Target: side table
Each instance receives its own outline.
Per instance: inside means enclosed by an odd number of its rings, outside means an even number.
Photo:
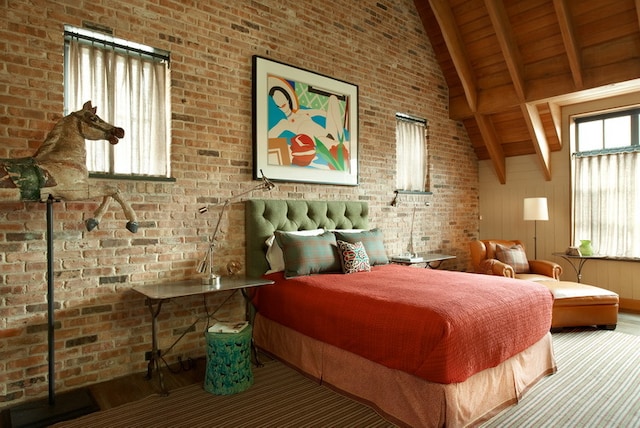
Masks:
[[[440,267],[443,261],[456,258],[457,257],[453,255],[441,254],[434,253],[432,254],[427,254],[419,258],[419,260],[408,260],[400,258],[394,257],[391,258],[391,262],[393,263],[405,265],[411,265],[424,263],[426,268],[436,269]]]
[[[581,273],[584,265],[588,260],[596,260],[605,259],[608,257],[604,255],[593,255],[589,256],[575,255],[569,255],[563,252],[554,252],[553,255],[558,256],[568,261],[576,274],[577,282],[580,283],[582,275]]]
[[[256,278],[234,277],[221,277],[219,284],[203,284],[201,279],[189,280],[158,284],[149,284],[134,286],[133,290],[145,296],[145,301],[151,314],[152,336],[152,347],[147,372],[147,378],[151,380],[154,370],[158,373],[160,388],[163,395],[168,395],[160,365],[161,353],[158,341],[158,317],[164,302],[177,298],[191,296],[201,295],[223,291],[236,291],[241,290],[246,300],[245,289],[253,287],[273,284],[273,281]],[[189,329],[186,329],[163,354],[164,355],[172,349],[184,336]],[[191,325],[193,326],[199,321],[197,320]]]

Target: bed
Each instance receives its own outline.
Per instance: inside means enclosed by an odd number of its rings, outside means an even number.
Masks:
[[[369,228],[368,205],[365,201],[256,200],[246,202],[247,276],[272,278],[276,284],[260,288],[255,295],[254,339],[256,346],[320,382],[372,406],[392,422],[401,426],[473,426],[489,418],[508,405],[516,403],[528,388],[541,378],[556,371],[550,334],[552,297],[547,288],[531,282],[466,273],[421,269],[387,263],[380,231]],[[281,248],[284,266],[274,262],[273,250],[274,240]],[[334,256],[329,255],[331,245]]]

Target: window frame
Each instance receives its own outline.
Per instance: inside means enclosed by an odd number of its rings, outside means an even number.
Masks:
[[[431,194],[430,189],[430,169],[429,158],[428,135],[428,120],[425,118],[419,117],[404,113],[395,113],[396,145],[396,187],[395,194]],[[422,147],[422,152],[423,176],[421,177],[422,183],[421,188],[418,190],[402,188],[400,184],[398,175],[401,161],[402,162],[398,138],[398,125],[400,121],[402,121],[420,126],[422,127],[422,137],[420,142],[415,142],[416,145],[420,144]]]
[[[164,104],[164,117],[160,121],[160,132],[164,137],[154,139],[148,134],[149,140],[142,138],[137,140],[143,142],[142,146],[132,148],[138,151],[153,147],[164,152],[160,160],[149,156],[152,167],[139,169],[133,162],[131,166],[131,172],[116,171],[116,165],[123,155],[118,156],[117,147],[108,145],[106,157],[100,157],[104,170],[92,170],[89,166],[91,151],[87,153],[87,166],[89,170],[89,177],[104,179],[116,179],[162,181],[176,181],[171,176],[171,127],[170,52],[130,41],[114,37],[110,34],[91,29],[81,28],[65,25],[64,30],[64,101],[65,115],[71,113],[76,106],[71,106],[68,84],[70,80],[70,44],[72,39],[80,43],[89,44],[98,48],[135,58],[141,58],[141,67],[144,61],[164,64],[166,74],[162,77],[165,81],[165,85],[159,101]],[[125,97],[118,97],[118,87],[113,87],[108,90],[110,99],[114,102],[114,110],[118,111],[117,102]],[[105,112],[98,112],[105,120],[120,124],[120,120],[108,120]],[[139,96],[143,97],[149,92],[144,92]]]
[[[581,156],[596,155],[600,154],[617,153],[632,150],[640,150],[640,107],[635,107],[618,110],[602,112],[595,114],[579,116],[574,118],[575,128],[575,149],[572,155]],[[603,121],[614,118],[630,116],[630,144],[628,145],[610,148],[606,148],[605,138],[606,136],[603,125],[603,147],[599,149],[580,151],[580,124],[590,122]]]
[[[619,223],[604,211],[597,211],[597,229],[593,229],[593,221],[589,222],[593,211],[591,207],[594,200],[592,196],[584,200],[587,204],[582,207],[578,205],[579,194],[583,194],[588,185],[578,177],[578,162],[588,161],[592,162],[603,156],[624,156],[629,153],[640,153],[640,106],[632,105],[621,108],[616,108],[593,113],[570,116],[572,123],[570,136],[572,140],[571,148],[572,172],[571,177],[572,195],[571,238],[574,245],[579,240],[588,237],[578,236],[583,228],[590,230],[597,236],[603,237],[603,241],[612,241],[606,237],[637,235],[626,228],[608,234],[611,223],[617,226],[632,217],[624,216],[624,220]],[[605,121],[612,118],[625,117],[630,117],[629,128],[630,134],[629,143],[618,147],[607,147]],[[597,121],[603,121],[601,148],[580,151],[580,124]],[[603,257],[620,260],[637,260],[640,256],[636,247],[622,244],[610,245],[611,250],[598,248],[596,249]],[[632,186],[635,191],[631,192],[632,196],[616,204],[604,204],[616,206],[631,206],[639,201],[638,195],[640,188]],[[588,190],[600,200],[602,192],[606,192],[605,186],[599,186],[602,181],[597,174],[598,179],[592,181],[598,183],[599,187]],[[582,227],[578,223],[579,211],[589,211],[585,218],[586,223]],[[584,177],[593,176],[598,173],[587,170],[589,174]],[[616,188],[629,189],[630,187],[618,184]],[[616,201],[621,201],[620,196],[616,195]],[[623,247],[626,251],[615,252]],[[608,180],[604,185],[612,183]],[[634,181],[639,187],[640,182]],[[621,240],[617,237],[614,241]],[[605,162],[604,157],[600,161]],[[601,171],[597,167],[595,171]],[[593,235],[587,238],[593,239]]]

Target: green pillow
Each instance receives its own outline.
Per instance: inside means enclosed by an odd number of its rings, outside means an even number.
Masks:
[[[340,240],[352,243],[362,242],[369,258],[371,266],[378,265],[388,264],[389,260],[384,245],[382,230],[376,229],[372,229],[368,231],[354,232],[345,233],[338,230],[333,231],[337,240]]]
[[[285,265],[284,274],[286,278],[304,275],[329,272],[341,272],[342,270],[339,253],[336,241],[334,234],[328,231],[320,235],[314,236],[308,236],[294,235],[276,231],[275,236],[278,243],[282,249]]]

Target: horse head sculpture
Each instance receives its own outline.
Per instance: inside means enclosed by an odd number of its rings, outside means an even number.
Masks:
[[[83,109],[71,114],[78,118],[80,122],[80,133],[85,139],[94,140],[99,140],[104,139],[110,142],[110,144],[114,145],[118,143],[120,139],[124,137],[124,129],[111,125],[100,118],[96,113],[98,107],[92,107],[90,101],[83,105]]]
[[[102,202],[92,217],[85,221],[86,228],[90,231],[97,227],[111,200],[116,200],[121,206],[128,221],[126,227],[130,232],[137,233],[138,225],[135,213],[129,204],[122,198],[118,189],[112,186],[89,183],[86,162],[86,153],[85,140],[106,140],[113,144],[117,144],[120,138],[124,138],[124,130],[106,122],[96,115],[96,108],[88,101],[81,110],[71,113],[63,118],[55,125],[33,157],[10,159],[0,159],[0,202],[33,201],[42,201],[50,197],[67,201],[83,201],[103,197]]]

